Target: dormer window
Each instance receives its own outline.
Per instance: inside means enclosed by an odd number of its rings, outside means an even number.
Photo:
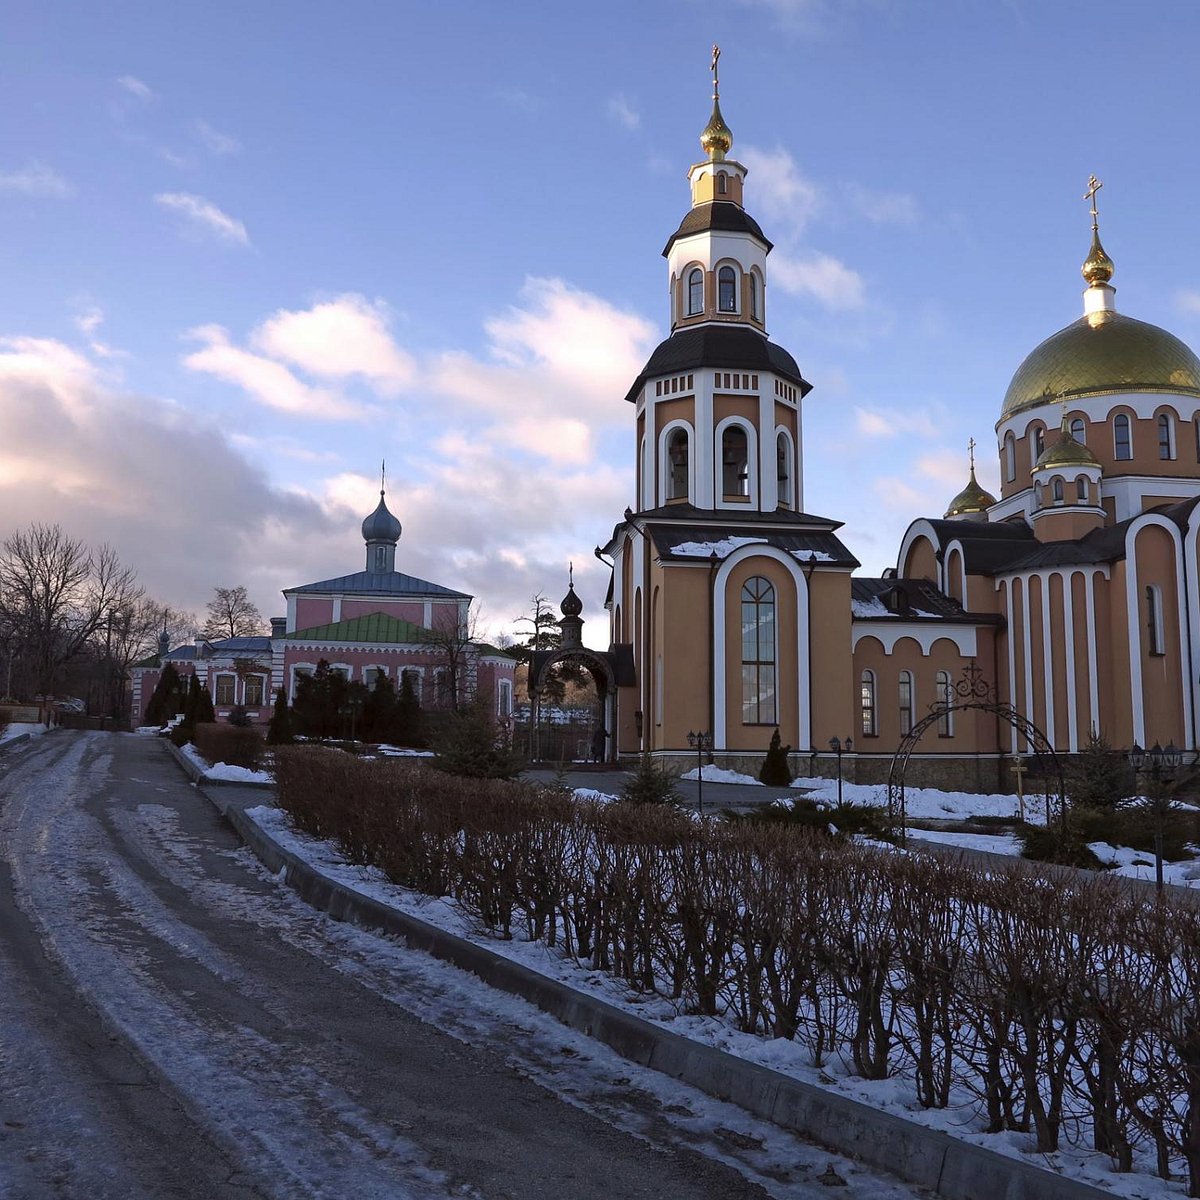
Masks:
[[[702,313],[704,304],[703,293],[703,272],[698,268],[694,268],[688,276],[688,315],[694,315]]]
[[[720,312],[733,313],[737,311],[736,294],[736,272],[731,266],[725,266],[720,269],[718,276],[718,307]]]

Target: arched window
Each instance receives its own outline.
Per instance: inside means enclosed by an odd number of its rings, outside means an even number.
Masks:
[[[1161,589],[1156,585],[1148,585],[1145,590],[1146,598],[1146,612],[1148,643],[1148,653],[1153,656],[1161,656],[1165,654],[1162,595]]]
[[[749,496],[749,481],[748,442],[746,431],[742,426],[734,424],[727,427],[722,435],[722,482],[723,494],[726,499],[742,498]]]
[[[878,731],[877,710],[876,680],[874,672],[870,670],[864,670],[861,677],[861,719],[862,735],[867,736],[876,736]]]
[[[728,191],[728,175],[724,172],[717,173],[717,193],[721,195],[726,195]]]
[[[1045,430],[1044,426],[1038,425],[1031,430],[1032,440],[1032,449],[1033,461],[1035,464],[1045,450]]]
[[[1005,437],[1004,444],[1006,481],[1010,482],[1014,480],[1016,476],[1015,436],[1010,431]]]
[[[735,270],[730,266],[723,266],[718,273],[718,307],[721,312],[732,313],[737,311],[737,300],[736,296],[737,276]]]
[[[778,506],[783,507],[791,507],[793,503],[791,483],[791,461],[790,444],[786,434],[781,431],[777,436],[777,464]]]
[[[1118,414],[1113,420],[1114,452],[1114,458],[1118,461],[1128,461],[1133,459],[1132,450],[1131,433],[1129,417],[1125,414]]]
[[[910,671],[904,670],[899,673],[898,690],[900,734],[910,733],[913,723],[914,700],[913,677]]]
[[[687,499],[689,489],[689,451],[687,431],[682,428],[676,428],[670,435],[667,454],[668,462],[667,499]]]
[[[704,304],[703,293],[703,272],[698,268],[694,268],[688,275],[688,315],[702,314]]]
[[[937,671],[935,682],[937,702],[948,706],[953,703],[954,694],[949,671]],[[939,737],[952,737],[954,732],[953,725],[953,713],[948,707],[941,712],[937,724]]]
[[[1062,477],[1055,477],[1052,481],[1052,495],[1054,503],[1062,503],[1064,499],[1064,487]]]
[[[769,580],[755,575],[746,581],[741,590],[743,724],[776,724],[776,640],[775,591]]]
[[[749,290],[750,312],[751,317],[755,320],[760,320],[759,291],[759,284],[757,275],[752,271],[749,277]]]
[[[1078,476],[1076,482],[1077,500],[1081,503],[1087,502],[1088,498],[1088,479],[1084,476]]]
[[[387,549],[383,546],[377,546],[375,549],[375,559],[374,570],[378,573],[382,573],[386,571],[387,563]]]
[[[1085,444],[1085,426],[1084,421],[1080,418],[1075,418],[1070,423],[1070,432],[1073,439],[1081,445]]]
[[[1175,459],[1174,434],[1173,423],[1169,414],[1163,413],[1157,419],[1158,444],[1160,460],[1171,460]]]

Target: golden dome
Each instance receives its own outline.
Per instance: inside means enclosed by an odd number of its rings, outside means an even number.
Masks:
[[[1095,468],[1101,465],[1089,449],[1074,438],[1065,427],[1059,438],[1053,445],[1047,446],[1032,469],[1031,474],[1040,470],[1056,467],[1074,467],[1083,466]]]
[[[1159,392],[1200,397],[1200,360],[1180,339],[1158,327],[1106,309],[1087,315],[1046,339],[1026,357],[1011,380],[1003,402],[1001,422],[1020,412],[1066,398],[1129,392]]]
[[[946,518],[984,512],[998,501],[978,484],[973,466],[972,466],[968,484],[951,502],[945,514]]]
[[[731,148],[733,140],[732,132],[724,121],[719,106],[719,100],[714,95],[712,116],[700,137],[701,146],[713,162],[723,161]]]
[[[1107,284],[1111,279],[1114,272],[1114,263],[1104,250],[1100,242],[1097,229],[1093,228],[1092,241],[1088,257],[1080,270],[1084,278],[1090,285]]]

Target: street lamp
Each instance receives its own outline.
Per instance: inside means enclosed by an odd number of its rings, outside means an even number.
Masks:
[[[1172,806],[1168,793],[1169,785],[1182,760],[1182,753],[1171,740],[1165,749],[1157,741],[1148,752],[1135,742],[1126,756],[1136,776],[1144,771],[1149,774],[1150,795],[1146,797],[1148,808],[1154,822],[1154,834],[1156,889],[1160,895],[1164,888],[1162,851],[1164,824]]]
[[[852,752],[853,741],[851,737],[847,737],[844,741],[836,736],[830,739],[829,744],[837,757],[838,804],[841,806],[843,798],[842,754]]]
[[[687,738],[689,745],[696,750],[698,769],[697,779],[698,791],[698,814],[703,817],[703,777],[704,751],[712,749],[712,737],[710,732],[699,732],[689,731]]]

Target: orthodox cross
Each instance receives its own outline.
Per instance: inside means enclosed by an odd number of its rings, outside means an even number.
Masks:
[[[1096,196],[1098,192],[1103,185],[1093,174],[1089,176],[1088,187],[1083,198],[1091,201],[1090,213],[1092,218],[1092,228],[1094,232],[1098,231],[1098,211],[1096,201]]]
[[[569,588],[573,588],[573,560],[569,564]]]
[[[974,460],[974,450],[976,446],[975,438],[971,437],[968,443],[970,466],[970,470],[973,475],[975,467]]]
[[[1062,430],[1068,431],[1067,416],[1067,411],[1068,397],[1067,390],[1064,388],[1059,391],[1057,397],[1061,410],[1061,414]]]
[[[381,496],[385,490],[386,468],[386,460],[381,460]]]
[[[719,98],[719,76],[718,65],[721,52],[720,47],[715,43],[712,50],[711,69],[713,75],[714,99]]]

